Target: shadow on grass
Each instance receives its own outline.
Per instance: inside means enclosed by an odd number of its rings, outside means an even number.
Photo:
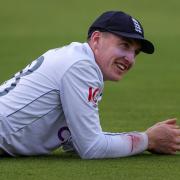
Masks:
[[[4,161],[3,160],[7,162],[7,161],[11,162],[16,161],[45,161],[51,162],[51,161],[55,162],[56,161],[74,161],[81,160],[81,158],[75,153],[69,153],[61,152],[61,150],[59,150],[52,153],[53,154],[45,155],[29,156],[19,156],[13,157],[7,154],[8,155],[4,155],[0,156],[0,161]]]
[[[0,156],[1,161],[2,159],[11,161],[16,160],[20,161],[33,160],[41,160],[47,161],[45,160],[51,161],[60,160],[64,161],[68,160],[73,161],[84,161],[84,160],[80,158],[77,154],[73,153],[69,153],[59,152],[60,151],[47,155],[29,156],[23,156],[13,157],[6,155]],[[175,160],[180,159],[180,153],[178,153],[175,155],[166,155],[156,154],[152,154],[148,152],[145,152],[145,153],[128,157],[115,158],[111,158],[101,159],[101,161],[109,161],[107,160],[116,161],[130,161],[145,160],[149,161],[154,160],[160,160],[165,158],[166,159],[172,159],[170,160],[177,159]],[[99,159],[93,159],[89,161],[99,161]]]

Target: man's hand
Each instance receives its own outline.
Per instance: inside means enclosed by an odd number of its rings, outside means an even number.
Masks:
[[[149,140],[148,147],[148,151],[153,152],[151,153],[169,154],[174,154],[177,152],[175,151],[180,151],[180,128],[176,123],[176,118],[172,119],[169,119],[165,121],[161,122],[158,123],[146,130],[146,132],[148,136],[148,142]]]

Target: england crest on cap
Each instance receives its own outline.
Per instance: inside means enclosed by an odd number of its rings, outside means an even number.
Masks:
[[[133,23],[134,25],[135,31],[141,33],[142,35],[142,29],[139,23],[136,19],[132,18]]]

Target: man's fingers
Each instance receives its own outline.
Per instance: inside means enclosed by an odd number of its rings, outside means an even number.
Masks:
[[[175,138],[175,143],[180,145],[180,136],[179,136]]]
[[[178,151],[180,151],[180,126],[176,124],[176,118],[171,118],[173,119],[169,119],[156,124],[147,130],[146,132],[148,136],[149,141],[148,150],[159,153],[171,154],[175,154]]]
[[[180,132],[180,126],[178,125],[170,125],[168,124],[167,126],[173,129],[179,130]]]
[[[172,149],[174,151],[180,151],[180,145],[174,145]]]
[[[173,119],[170,119],[160,122],[160,124],[173,124],[171,125],[176,124],[177,119],[175,118],[171,118]]]

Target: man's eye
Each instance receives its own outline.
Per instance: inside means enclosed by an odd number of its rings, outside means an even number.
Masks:
[[[127,43],[122,43],[122,45],[121,43],[122,47],[128,49],[129,48],[129,44]]]

